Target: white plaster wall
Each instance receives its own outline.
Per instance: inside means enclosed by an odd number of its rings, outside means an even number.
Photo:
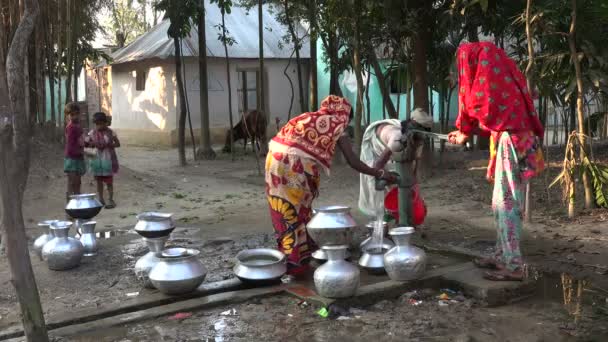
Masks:
[[[176,106],[177,100],[175,94],[176,89],[174,75],[174,66],[165,62],[152,63],[148,62],[133,64],[129,64],[113,66],[112,71],[112,112],[113,118],[112,127],[122,129],[164,132],[173,130],[176,126]],[[144,91],[136,91],[136,70],[146,71],[146,82]]]
[[[178,100],[173,64],[169,61],[158,61],[112,66],[112,100],[113,128],[122,129],[169,132],[177,128]],[[273,131],[275,117],[279,117],[284,125],[288,117],[291,94],[291,86],[283,71],[288,62],[287,60],[266,60],[265,64],[266,72],[266,104],[270,120],[269,125]],[[210,126],[217,129],[229,127],[226,65],[224,59],[208,58]],[[199,73],[197,59],[186,59],[185,63],[186,67],[185,80],[193,128],[200,128]],[[240,118],[238,111],[238,70],[245,68],[258,68],[258,60],[234,59],[231,62],[231,78],[233,117],[235,124]],[[295,61],[293,61],[287,71],[294,84],[294,94],[291,117],[300,114],[299,93],[297,86],[297,74]],[[136,91],[136,70],[142,70],[147,72],[145,91]],[[302,70],[305,101],[308,102],[308,60],[302,64]]]
[[[265,101],[270,120],[269,126],[274,127],[274,118],[279,117],[284,124],[288,116],[290,104],[291,90],[289,82],[283,73],[288,60],[265,60],[266,76],[266,88]],[[209,58],[208,64],[210,124],[211,128],[225,128],[229,126],[227,80],[225,59]],[[198,83],[199,77],[197,60],[186,60],[186,83],[188,91],[188,99],[194,128],[200,128],[200,104]],[[238,77],[237,70],[258,68],[259,64],[258,60],[234,59],[231,62],[231,77],[233,120],[237,122],[240,118],[238,111]],[[297,74],[295,61],[293,61],[287,71],[294,84],[294,95],[291,118],[300,113],[299,96],[297,85]],[[302,72],[305,100],[308,101],[308,64],[306,60],[302,67]]]

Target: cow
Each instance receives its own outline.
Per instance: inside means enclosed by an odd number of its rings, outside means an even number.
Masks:
[[[261,151],[261,144],[266,144],[266,129],[267,123],[265,115],[257,110],[253,110],[243,114],[243,115],[239,121],[232,130],[227,130],[225,145],[222,152],[228,153],[231,152],[230,142],[232,132],[232,141],[235,143],[240,140],[244,140],[244,149],[246,153],[247,142],[251,139],[252,147],[255,153],[255,147],[257,144],[258,151]]]

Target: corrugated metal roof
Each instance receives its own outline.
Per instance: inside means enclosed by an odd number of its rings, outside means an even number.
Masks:
[[[226,14],[225,19],[227,30],[236,43],[228,47],[229,57],[234,58],[259,58],[258,21],[258,11],[256,6],[249,11],[242,7],[233,6],[230,14]],[[112,54],[112,64],[118,64],[154,58],[165,59],[174,56],[173,40],[167,34],[170,22],[166,19],[125,47]],[[289,58],[293,51],[293,44],[284,44],[283,37],[289,34],[288,28],[277,21],[274,14],[279,9],[269,4],[265,4],[263,8],[264,42],[264,57],[271,59]],[[206,0],[206,30],[207,56],[224,58],[224,48],[222,43],[218,38],[219,31],[218,26],[221,22],[221,13],[216,4],[210,4],[209,0]],[[198,56],[198,40],[197,27],[193,26],[190,36],[183,40],[182,48],[184,57]],[[300,53],[302,58],[309,58],[309,41],[304,39]],[[296,29],[300,32],[299,37],[306,31],[299,23]]]

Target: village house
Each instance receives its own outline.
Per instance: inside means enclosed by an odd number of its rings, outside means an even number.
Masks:
[[[158,145],[171,146],[176,144],[179,112],[179,97],[177,90],[174,57],[174,42],[166,33],[170,24],[169,20],[165,20],[127,46],[114,52],[110,62],[87,68],[87,101],[89,114],[102,110],[112,116],[112,128],[116,130],[124,143],[140,145]],[[274,10],[265,4],[263,10],[265,71],[262,73],[264,77],[265,111],[271,132],[275,125],[275,117],[285,123],[291,110],[291,117],[299,113],[298,79],[293,45],[283,39],[289,35],[288,28],[277,21]],[[258,109],[260,90],[258,23],[257,7],[250,10],[234,6],[230,14],[225,15],[226,27],[235,43],[228,47],[231,77],[233,119],[236,124],[244,111]],[[223,144],[229,126],[228,87],[224,46],[218,38],[221,14],[217,6],[206,1],[206,32],[210,126],[212,143]],[[197,27],[193,26],[189,37],[183,39],[182,50],[184,65],[184,82],[192,124],[196,140],[200,135],[200,84],[198,62],[198,42]],[[309,43],[304,40],[301,49],[303,87],[308,88]],[[300,37],[304,32],[304,27],[297,26]]]

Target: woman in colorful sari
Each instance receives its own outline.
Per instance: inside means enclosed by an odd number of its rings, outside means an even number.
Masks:
[[[515,64],[503,50],[488,42],[462,44],[456,54],[459,77],[459,114],[455,124],[459,130],[449,133],[450,143],[464,144],[472,134],[490,136],[490,159],[486,177],[494,185],[492,205],[497,226],[497,235],[496,250],[493,257],[475,260],[477,267],[492,269],[484,274],[485,278],[492,280],[522,280],[524,276],[524,265],[520,248],[520,240],[523,223],[524,186],[533,177],[538,175],[544,168],[541,146],[544,130],[535,112],[534,106],[524,77]]]
[[[288,256],[288,274],[297,275],[307,270],[311,255],[317,247],[307,233],[306,226],[312,216],[312,202],[318,195],[320,180],[320,168],[329,173],[336,146],[340,147],[348,164],[354,169],[361,173],[394,181],[393,177],[382,169],[373,168],[360,161],[353,151],[349,138],[344,132],[352,117],[351,105],[343,98],[331,95],[322,101],[319,111],[302,114],[290,120],[270,142],[265,168],[266,193],[279,250]]]

